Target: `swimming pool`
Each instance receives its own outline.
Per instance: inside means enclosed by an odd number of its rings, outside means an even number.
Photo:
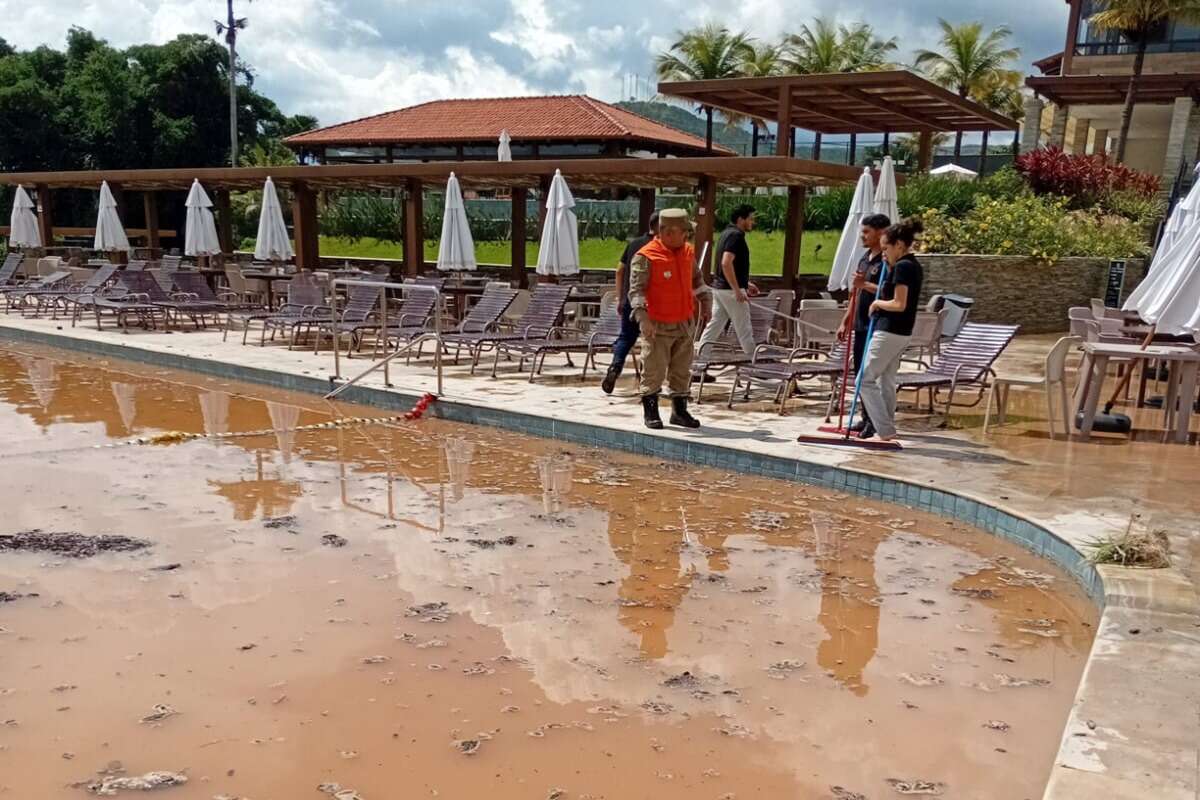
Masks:
[[[1004,541],[956,522],[823,489],[629,456],[435,420],[286,432],[342,414],[378,414],[255,387],[25,347],[0,355],[0,416],[10,517],[0,536],[35,530],[130,537],[149,546],[79,558],[47,551],[0,550],[0,639],[0,723],[0,745],[0,787],[44,797],[70,784],[96,782],[115,760],[129,776],[162,769],[188,777],[168,797],[319,797],[350,789],[363,797],[529,797],[881,797],[923,791],[954,797],[1040,796],[1089,647],[1097,614],[1067,574]],[[115,443],[175,431],[218,434],[265,429],[281,433],[134,446]]]

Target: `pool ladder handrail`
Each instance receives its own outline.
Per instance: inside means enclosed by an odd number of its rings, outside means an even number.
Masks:
[[[385,387],[391,387],[388,365],[393,358],[407,353],[415,346],[431,339],[435,340],[436,393],[439,397],[443,395],[442,332],[442,291],[436,286],[425,284],[377,281],[349,278],[335,278],[331,283],[331,316],[334,321],[334,375],[330,377],[331,384],[343,379],[340,370],[340,333],[337,329],[338,311],[337,286],[353,286],[382,287],[381,300],[380,330],[386,344],[388,328],[388,289],[394,289],[404,295],[412,291],[428,292],[434,295],[434,329],[430,333],[415,337],[395,351],[388,354],[359,374],[341,384],[325,395],[325,399],[330,400],[378,369],[383,368]]]

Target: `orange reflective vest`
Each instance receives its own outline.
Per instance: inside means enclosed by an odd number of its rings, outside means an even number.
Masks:
[[[656,237],[636,254],[643,256],[651,267],[646,289],[646,311],[652,321],[670,324],[687,321],[694,315],[695,301],[693,284],[694,248],[689,243],[675,251],[667,247]]]

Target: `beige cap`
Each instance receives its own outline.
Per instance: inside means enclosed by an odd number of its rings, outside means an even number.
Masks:
[[[670,223],[690,225],[687,209],[677,208],[662,209],[659,213],[659,225]]]

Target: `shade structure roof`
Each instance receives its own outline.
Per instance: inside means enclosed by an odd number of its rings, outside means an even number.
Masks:
[[[294,149],[339,146],[425,145],[497,142],[503,130],[508,130],[513,143],[619,142],[636,148],[665,149],[676,155],[699,155],[707,152],[704,139],[585,95],[439,100],[297,134],[286,139],[285,143]],[[713,151],[729,155],[729,150],[714,146]]]
[[[1018,123],[971,100],[962,98],[922,77],[906,70],[876,72],[827,74],[714,80],[660,82],[658,88],[661,93],[756,118],[777,121],[783,95],[790,93],[790,118],[784,123],[799,128],[830,134],[855,134],[895,132],[1016,131]]]
[[[841,165],[778,156],[770,157],[635,158],[533,160],[510,162],[482,161],[336,165],[248,168],[211,168],[30,173],[0,173],[0,184],[95,189],[104,181],[132,191],[187,190],[196,178],[209,190],[254,191],[260,189],[268,176],[281,188],[302,184],[314,190],[393,189],[414,180],[430,185],[444,185],[453,170],[464,189],[538,188],[559,169],[574,189],[679,187],[693,185],[704,176],[722,185],[747,186],[792,186],[853,185],[861,170]]]
[[[1059,106],[1084,105],[1119,105],[1125,101],[1129,85],[1130,75],[1116,75],[1033,76],[1026,79],[1026,85],[1039,95]],[[1167,104],[1180,97],[1190,97],[1200,103],[1200,73],[1175,73],[1171,74],[1145,74],[1140,77],[1135,97],[1135,104]]]

